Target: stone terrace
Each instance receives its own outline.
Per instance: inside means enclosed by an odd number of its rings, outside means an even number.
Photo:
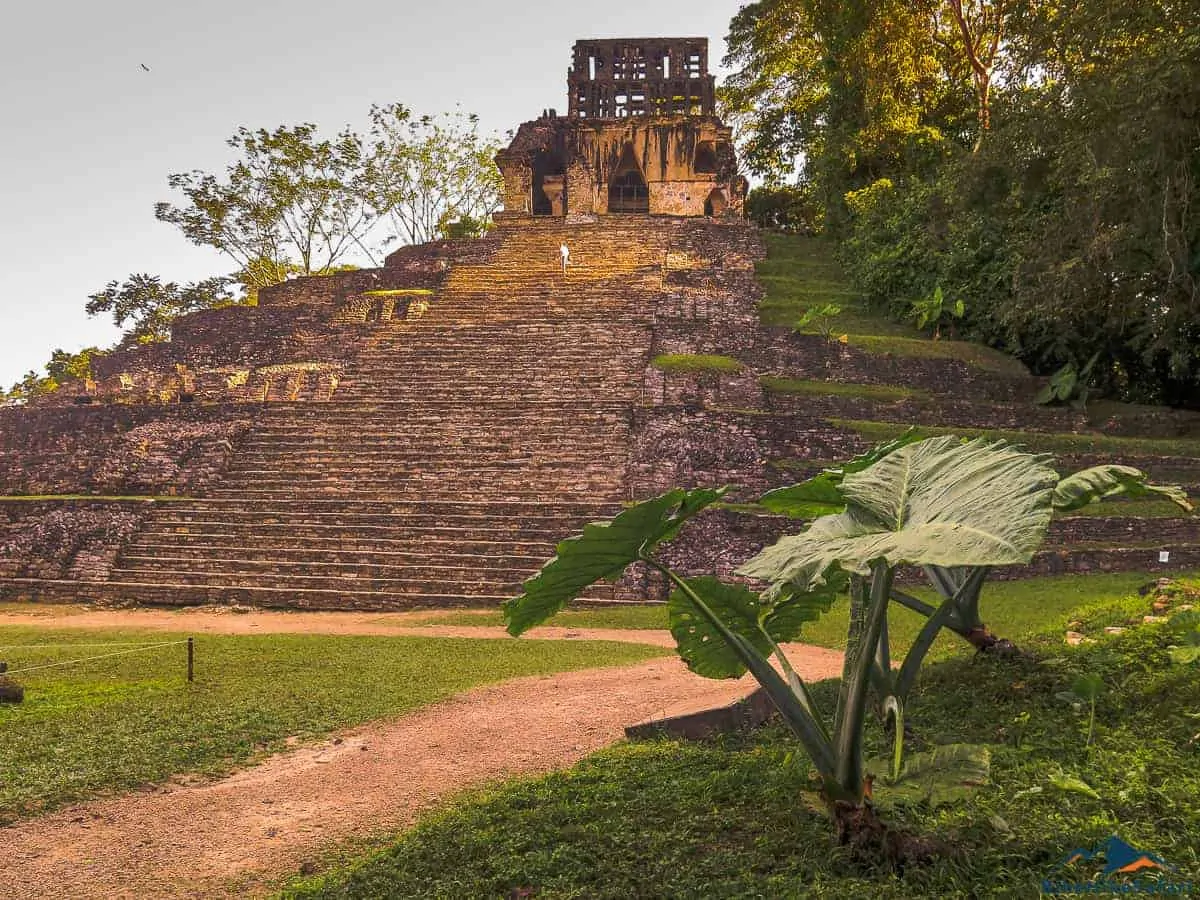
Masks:
[[[719,227],[635,217],[601,226],[533,225],[504,229],[485,259],[453,266],[425,314],[375,329],[342,371],[336,392],[328,402],[270,403],[256,410],[253,426],[240,439],[222,478],[193,499],[157,503],[104,580],[10,578],[7,585],[21,595],[177,604],[238,601],[266,605],[379,608],[498,601],[512,595],[553,551],[554,544],[586,521],[613,513],[630,492],[627,476],[633,408],[639,400],[651,348],[654,310],[670,245],[689,230]],[[571,246],[571,268],[562,276],[557,249],[563,240]]]
[[[154,358],[130,378],[110,359],[112,385],[133,384],[134,402],[0,411],[0,486],[13,497],[0,499],[0,591],[14,597],[175,604],[242,602],[265,606],[380,609],[496,603],[509,597],[582,523],[611,515],[626,501],[673,487],[735,483],[743,499],[854,454],[905,425],[1019,429],[1018,439],[1059,453],[1063,471],[1114,459],[1143,467],[1159,480],[1200,486],[1200,441],[1178,437],[1195,431],[1195,416],[1127,407],[1099,425],[1077,411],[1039,409],[1031,401],[1037,383],[1010,361],[976,353],[922,357],[855,346],[760,324],[754,263],[764,255],[760,235],[742,223],[632,215],[576,224],[536,218],[505,225],[487,239],[398,250],[385,269],[290,283],[271,293],[265,316],[233,311],[240,335],[227,346],[192,336],[219,333],[220,315],[184,321],[181,340],[135,354],[135,361]],[[1031,572],[1156,569],[1158,548],[1172,548],[1170,567],[1200,567],[1200,533],[1193,518],[1137,518],[1115,505],[1109,517],[1059,519]],[[730,509],[709,516],[686,531],[667,553],[681,570],[725,574],[796,523]],[[651,363],[658,354],[722,354],[743,362],[739,372],[662,372]],[[636,570],[619,584],[592,590],[590,602],[662,599],[665,585]],[[181,404],[190,366],[212,393]],[[770,389],[771,379],[805,379],[802,394]],[[836,283],[832,265],[818,260],[813,282]],[[557,248],[567,242],[573,264],[564,277]],[[903,387],[900,393],[854,392],[856,386]]]

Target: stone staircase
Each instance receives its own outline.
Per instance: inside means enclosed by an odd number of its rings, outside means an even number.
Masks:
[[[347,365],[334,399],[323,403],[272,403],[263,408],[219,483],[202,498],[159,504],[123,550],[107,583],[39,584],[40,594],[164,604],[227,602],[329,608],[399,608],[497,602],[519,593],[519,585],[553,554],[556,543],[591,520],[612,515],[626,498],[632,405],[638,401],[651,347],[654,300],[661,289],[663,262],[670,242],[685,226],[638,217],[601,226],[534,225],[504,230],[489,260],[456,265],[424,314],[379,328]],[[572,262],[563,276],[558,246],[567,242]],[[599,601],[622,597],[608,586],[592,593]]]
[[[514,596],[566,536],[619,510],[621,503],[677,486],[737,484],[742,501],[854,455],[909,423],[965,428],[1019,428],[1022,441],[1057,441],[1062,472],[1116,459],[1144,468],[1157,480],[1200,486],[1197,442],[1172,440],[1193,422],[1158,410],[1124,410],[1104,427],[1118,436],[1111,449],[1095,448],[1079,412],[1036,408],[1030,401],[1036,385],[1026,374],[945,358],[871,352],[759,323],[753,261],[761,256],[760,236],[752,229],[700,221],[629,216],[580,225],[535,221],[507,227],[453,255],[429,307],[385,324],[355,326],[332,400],[119,406],[54,411],[54,428],[37,447],[3,444],[18,472],[33,458],[96,496],[75,498],[0,497],[0,541],[41,539],[34,565],[0,558],[0,591],[11,597],[179,605],[212,602],[307,608],[399,609],[425,606],[490,605]],[[1109,517],[1060,519],[1035,565],[1012,574],[1121,568],[1157,571],[1158,550],[1170,549],[1172,567],[1200,566],[1200,534],[1193,518],[1142,519],[1114,507]],[[141,503],[122,497],[106,499],[87,482],[112,459],[135,459],[145,430],[172,416],[205,434],[203,479],[182,483],[188,498]],[[670,553],[681,571],[725,574],[795,523],[728,509],[687,531]],[[910,388],[899,395],[767,391],[762,376]],[[738,372],[664,372],[650,365],[655,354],[729,354],[744,363]],[[592,603],[663,599],[665,584],[637,571],[617,586],[603,585],[585,596]],[[70,512],[87,534],[72,548],[61,512]],[[48,524],[39,531],[22,524],[32,507]],[[571,249],[571,266],[562,273],[558,245]],[[93,427],[100,413],[111,435]]]

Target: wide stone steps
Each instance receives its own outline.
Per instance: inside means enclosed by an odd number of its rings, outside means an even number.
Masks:
[[[349,501],[335,498],[316,500],[282,499],[267,508],[260,503],[239,498],[202,498],[164,502],[158,506],[157,521],[169,522],[220,517],[268,517],[272,520],[302,523],[318,518],[352,522],[366,517],[387,516],[410,519],[414,516],[426,515],[437,521],[462,517],[495,520],[509,519],[531,521],[541,518],[584,517],[604,517],[620,509],[619,501],[545,499],[526,497],[518,500],[499,501],[494,498],[460,498],[442,501],[419,498],[372,502]]]
[[[181,539],[192,535],[160,535],[152,539],[145,537],[128,547],[123,558],[129,564],[140,564],[149,559],[192,563],[197,559],[269,561],[276,564],[299,563],[315,560],[323,564],[422,565],[434,560],[441,564],[477,564],[490,569],[512,564],[523,567],[541,565],[553,555],[555,544],[549,540],[538,542],[513,542],[446,540],[399,541],[389,540],[346,545],[347,537],[304,540],[304,547],[277,537],[272,541],[258,541],[251,545],[220,543],[221,535],[206,535],[203,545],[191,545]],[[181,538],[177,543],[169,542],[168,537]]]
[[[489,495],[502,499],[521,499],[528,496],[528,479],[489,477],[481,477],[473,481],[460,479],[448,484],[435,478],[415,480],[402,486],[374,489],[314,491],[258,490],[258,489],[214,491],[212,495],[219,498],[243,497],[267,503],[272,503],[289,496],[311,499],[346,497],[359,500],[426,499],[449,500],[466,495]],[[573,482],[548,482],[545,486],[556,490],[562,497],[570,499],[587,499],[597,497],[611,499],[623,495],[623,491],[616,486],[597,478],[589,481]]]
[[[122,571],[161,572],[176,577],[185,572],[210,576],[253,577],[257,576],[350,579],[359,583],[365,580],[384,581],[419,579],[433,581],[448,579],[456,583],[479,580],[505,584],[522,581],[541,566],[545,560],[539,557],[526,558],[515,556],[499,559],[443,560],[436,557],[419,562],[373,559],[362,560],[318,558],[284,560],[250,556],[211,556],[201,559],[194,556],[140,556],[124,555],[122,559]]]
[[[201,499],[157,504],[144,526],[125,546],[103,594],[151,603],[239,602],[317,608],[393,608],[499,602],[518,593],[521,582],[553,556],[556,544],[590,522],[614,516],[628,495],[627,472],[634,404],[640,401],[668,248],[690,227],[668,220],[633,217],[601,226],[539,225],[499,232],[485,262],[455,264],[422,315],[373,330],[356,356],[346,361],[333,400],[321,403],[274,402],[262,409],[251,432],[241,440],[222,480]],[[631,589],[602,586],[588,592],[600,602],[634,598]],[[563,240],[571,248],[571,265],[563,276],[557,250]],[[45,581],[39,589],[52,594],[60,587]]]
[[[342,547],[360,550],[405,550],[422,549],[431,553],[446,554],[462,544],[473,548],[501,543],[512,546],[530,544],[553,548],[559,541],[580,531],[583,523],[566,520],[550,524],[527,524],[480,520],[443,525],[400,522],[380,522],[350,526],[335,524],[296,525],[265,522],[258,526],[251,524],[231,524],[218,521],[193,523],[188,526],[170,526],[156,525],[142,532],[137,541],[129,546],[128,552],[135,553],[140,543],[199,548],[227,547],[232,541],[245,548],[314,548],[322,551]]]
[[[227,572],[145,569],[121,565],[112,571],[114,581],[148,583],[163,582],[177,585],[238,589],[268,586],[278,590],[357,591],[402,595],[426,592],[450,596],[469,597],[512,597],[519,593],[521,583],[536,571],[536,567],[527,572],[517,572],[509,576],[480,572],[472,568],[445,571],[435,575],[419,570],[415,574],[392,577],[365,575],[358,577],[355,567],[343,567],[337,575],[284,575],[259,571]]]
[[[486,593],[439,593],[430,589],[411,591],[378,591],[360,588],[326,589],[282,587],[261,584],[249,586],[193,585],[158,581],[115,581],[93,582],[72,580],[24,579],[0,579],[0,585],[22,598],[59,602],[118,601],[128,600],[151,605],[176,606],[243,603],[267,608],[396,610],[474,606],[494,606],[516,595],[508,592]],[[584,606],[620,605],[639,601],[637,595],[620,586],[603,585],[589,590],[574,604]]]

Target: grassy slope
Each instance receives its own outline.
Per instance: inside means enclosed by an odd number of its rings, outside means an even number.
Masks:
[[[832,847],[828,822],[800,797],[810,785],[808,767],[789,735],[777,727],[703,743],[657,741],[626,743],[597,754],[565,773],[510,783],[462,800],[426,819],[386,850],[355,868],[297,885],[288,897],[505,897],[527,888],[538,898],[724,897],[936,898],[1037,896],[1039,883],[1073,847],[1090,847],[1115,832],[1134,845],[1155,851],[1177,867],[1176,880],[1200,878],[1200,771],[1197,761],[1200,666],[1170,666],[1164,650],[1171,640],[1161,626],[1147,626],[1107,639],[1101,626],[1140,617],[1148,605],[1144,598],[1111,599],[1116,584],[1083,599],[1094,645],[1066,648],[1056,625],[1031,644],[1044,662],[958,658],[928,668],[908,713],[914,748],[956,740],[992,744],[992,782],[965,804],[933,810],[917,806],[888,814],[893,823],[955,841],[963,856],[901,874],[858,868]],[[1085,748],[1086,719],[1057,697],[1082,672],[1098,673],[1106,685],[1098,703],[1095,745]],[[1063,772],[1084,779],[1099,797],[1059,790],[1049,780]],[[873,724],[868,735],[870,753],[886,752],[887,739]],[[817,685],[818,703],[832,709],[834,682]],[[1076,870],[1084,881],[1099,869]]]
[[[766,292],[759,306],[760,318],[765,325],[793,327],[810,307],[831,303],[841,307],[841,312],[827,321],[827,326],[836,334],[846,334],[848,344],[870,352],[930,358],[954,358],[978,368],[1017,377],[1029,374],[1022,364],[1009,356],[978,344],[952,340],[933,341],[925,334],[908,325],[896,322],[869,309],[855,292],[834,260],[830,246],[820,238],[764,234],[769,257],[758,264],[757,275]],[[818,329],[810,325],[811,332],[817,333]]]
[[[161,779],[180,772],[222,773],[260,753],[279,749],[287,737],[314,738],[335,729],[406,711],[477,685],[518,676],[640,661],[663,652],[651,647],[594,642],[568,643],[297,635],[251,636],[203,636],[196,640],[197,680],[186,684],[183,647],[178,646],[16,676],[27,690],[24,704],[0,708],[0,824],[68,802]],[[99,642],[159,643],[180,637],[162,633],[31,629],[0,627],[0,656],[12,669],[108,653],[127,648],[95,646]],[[66,645],[38,648],[34,644]]]
[[[923,437],[950,433],[999,438],[1024,445],[1037,452],[1083,454],[1103,454],[1121,457],[1146,456],[1200,458],[1200,440],[1184,438],[1151,438],[1065,433],[1050,433],[918,426],[917,430]],[[907,424],[853,420],[834,420],[835,424],[857,432],[873,441],[885,441],[895,437],[907,430]]]

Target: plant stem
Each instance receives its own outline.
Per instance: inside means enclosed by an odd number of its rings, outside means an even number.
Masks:
[[[873,563],[865,633],[856,654],[847,656],[843,675],[846,700],[835,738],[835,753],[837,761],[837,783],[840,788],[861,802],[863,786],[863,721],[865,713],[870,669],[874,661],[876,646],[880,638],[887,610],[894,573],[884,560]]]

